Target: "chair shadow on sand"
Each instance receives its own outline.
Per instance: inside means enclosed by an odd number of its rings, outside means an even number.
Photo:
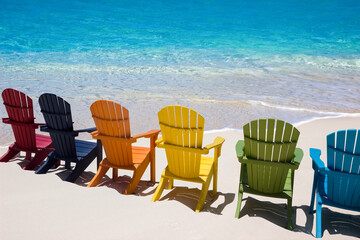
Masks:
[[[130,176],[126,175],[121,176],[117,177],[115,181],[111,178],[109,176],[105,175],[99,184],[98,187],[106,187],[111,188],[115,190],[121,194],[123,194],[125,190],[129,184],[132,178]],[[132,194],[139,196],[146,196],[154,194],[156,188],[154,184],[152,184],[150,180],[146,181],[147,180],[140,180],[136,188]],[[94,172],[84,171],[80,176],[75,183],[76,184],[85,188],[95,175],[95,173]],[[59,175],[64,173],[62,172],[57,174],[64,180],[66,177],[66,175],[63,177]]]
[[[113,179],[105,175],[104,177],[98,186],[101,187],[106,187],[111,188],[115,190],[121,194],[123,194],[131,180],[131,177],[126,175],[120,176],[114,181]],[[139,196],[144,196],[153,195],[156,189],[157,185],[152,184],[150,180],[146,181],[141,179],[135,190],[133,194]],[[85,188],[95,175],[96,171],[92,172],[93,171],[84,171],[78,178],[75,183],[77,185]],[[48,170],[47,174],[53,173],[58,176],[61,180],[65,181],[65,180],[72,172],[72,170],[65,169],[63,162],[57,168],[53,168]],[[22,168],[30,162],[27,160],[25,160],[25,156],[20,156],[19,154],[12,159],[8,163],[14,162],[18,164]],[[40,167],[41,166],[36,166],[35,171]],[[72,169],[75,167],[72,163]]]
[[[172,188],[174,189],[164,191],[170,191],[164,196],[159,201],[170,200],[175,200],[183,204],[193,210],[195,209],[198,202],[201,190],[197,188],[177,187]],[[217,192],[216,198],[211,196],[211,191],[210,189],[206,198],[204,206],[201,212],[209,212],[217,215],[221,215],[224,208],[232,202],[234,201],[235,195],[234,193],[227,193]],[[222,201],[218,204],[218,200]]]
[[[360,238],[360,215],[354,215],[337,212],[337,210],[333,211],[326,207],[322,207],[322,235],[326,229],[328,231],[330,235],[339,235],[339,238],[341,235],[352,236],[358,238]]]
[[[287,218],[286,203],[277,203],[266,201],[260,201],[250,197],[248,197],[242,200],[247,200],[240,212],[240,218],[246,215],[250,217],[261,217],[281,227],[286,228]],[[349,236],[360,237],[360,216],[357,216],[339,213],[331,210],[325,207],[322,214],[322,227],[323,233],[326,228],[330,235],[336,234]],[[314,236],[316,230],[313,231],[313,227],[315,223],[315,214],[309,214],[309,206],[305,205],[293,206],[293,232],[302,232]],[[298,225],[298,222],[296,222],[297,214],[304,214],[306,219],[304,226]]]

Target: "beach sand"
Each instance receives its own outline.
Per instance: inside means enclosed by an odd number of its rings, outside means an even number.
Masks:
[[[286,230],[286,217],[285,200],[280,200],[244,194],[240,219],[234,218],[237,200],[240,168],[235,152],[235,143],[244,136],[241,130],[210,131],[204,135],[204,144],[211,143],[217,135],[226,138],[219,161],[218,197],[214,199],[208,196],[203,211],[199,213],[194,212],[202,186],[185,182],[175,181],[175,189],[165,190],[160,201],[154,203],[150,201],[157,185],[149,185],[149,171],[146,172],[135,194],[129,195],[119,194],[125,189],[131,174],[129,171],[119,171],[119,176],[125,175],[115,182],[111,181],[111,174],[99,187],[89,188],[85,187],[97,171],[95,161],[74,184],[62,181],[68,174],[63,165],[43,175],[35,175],[33,171],[25,171],[20,168],[24,165],[23,155],[7,163],[0,163],[0,239],[8,240],[15,239],[142,239],[314,239],[315,230],[315,215],[308,214],[313,180],[313,173],[309,151],[310,147],[319,148],[323,151],[322,159],[326,162],[326,135],[336,130],[352,128],[360,128],[360,117],[338,117],[334,118],[318,119],[296,125],[300,132],[298,147],[303,149],[304,155],[300,168],[296,171],[293,204],[293,213],[294,231]],[[323,210],[323,239],[354,239],[360,237],[360,213],[337,209],[326,206]],[[156,149],[156,178],[158,182],[161,174],[166,165],[164,149]],[[140,145],[148,145],[147,140],[136,143]],[[7,148],[0,148],[2,155]]]

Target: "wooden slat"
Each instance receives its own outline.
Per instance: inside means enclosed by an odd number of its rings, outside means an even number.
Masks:
[[[330,134],[327,137],[327,145],[331,147],[330,150],[328,147],[327,152],[327,166],[330,170],[334,170],[335,162],[335,154],[333,150],[334,148],[335,150],[335,132]]]
[[[356,189],[355,190],[354,182],[349,179],[342,178],[340,183],[340,187],[339,194],[344,200],[343,204],[349,206],[351,203],[353,193]],[[348,153],[353,153],[354,149],[355,139],[357,131],[355,129],[351,129],[346,131],[345,152]],[[353,162],[353,156],[355,155],[348,154],[344,154],[343,157],[344,157],[343,161],[342,172],[350,173],[350,169]]]
[[[200,114],[197,114],[197,127],[198,129],[196,139],[196,148],[202,148],[203,136],[205,120],[204,119]],[[200,170],[201,154],[199,153],[196,153],[196,158],[195,173],[194,173],[196,177],[199,173],[200,175]]]
[[[353,162],[351,169],[351,173],[353,173],[360,174],[360,157],[354,157]],[[356,155],[360,155],[360,130],[357,130],[357,134],[355,146],[354,152]],[[360,186],[360,183],[359,184]]]
[[[178,152],[179,151],[171,150],[170,150],[172,162],[171,167],[169,166],[170,171],[174,171],[174,174],[177,175],[181,176],[179,159]],[[171,126],[175,126],[175,107],[177,106],[168,106],[168,117],[169,125]],[[170,136],[168,136],[169,143],[176,145],[177,131],[176,129],[169,129],[170,133]]]
[[[259,167],[255,165],[249,165],[248,168],[249,185],[253,188],[255,189],[259,189],[258,182]],[[255,120],[250,122],[250,130],[251,138],[254,139],[258,140],[258,125],[257,120]],[[251,141],[251,152],[250,156],[251,158],[258,159],[258,143],[253,141]]]
[[[344,156],[343,152],[345,149],[345,138],[346,132],[347,131],[343,130],[342,131],[338,131],[336,135],[336,144],[335,148],[343,151],[339,152],[341,151],[335,151],[335,170],[340,171],[342,171],[343,162]],[[340,195],[341,191],[341,185],[342,179],[338,177],[334,177],[333,186],[332,198],[335,202],[342,203],[343,196]]]
[[[258,147],[259,145],[259,152],[258,159],[260,160],[264,160],[266,161],[265,153],[266,143],[265,145],[266,137],[266,130],[267,124],[266,119],[259,119],[259,135],[258,139],[262,142],[259,142]],[[266,166],[259,166],[259,184],[260,188],[258,188],[262,191],[264,191],[265,187],[266,189],[268,184],[269,170],[270,168]]]
[[[345,139],[346,131],[344,130],[340,130],[342,131],[338,131],[336,135],[336,144],[335,148],[341,150],[342,152],[335,151],[335,170],[342,171],[342,169],[344,157],[343,153],[342,153],[345,149]]]
[[[183,146],[186,147],[190,147],[190,131],[185,129],[189,129],[190,128],[189,113],[189,108],[185,107],[182,107],[182,119],[184,131],[183,132]],[[195,175],[195,169],[193,168],[191,168],[191,163],[190,152],[183,151],[184,160],[184,164],[185,168],[189,173],[190,171],[190,175]]]
[[[177,146],[183,146],[183,130],[180,128],[184,127],[183,126],[182,112],[183,110],[181,106],[175,106],[175,127],[179,128],[182,130],[175,131],[177,132],[175,136]],[[178,160],[180,175],[184,176],[189,170],[190,169],[186,169],[184,159],[184,152],[182,151],[177,151]]]

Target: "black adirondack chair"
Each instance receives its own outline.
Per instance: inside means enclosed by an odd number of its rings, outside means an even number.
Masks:
[[[73,125],[70,104],[54,94],[44,93],[39,97],[39,104],[46,123],[46,125],[40,127],[40,130],[49,133],[53,143],[55,150],[49,154],[46,162],[35,172],[38,174],[44,174],[60,160],[64,160],[66,169],[71,169],[71,162],[76,163],[75,167],[71,174],[65,180],[73,183],[97,156],[98,166],[102,158],[102,146],[100,140],[96,143],[82,140],[76,140],[75,137],[82,132],[91,132],[96,130],[96,128],[91,128],[79,130],[73,130]]]

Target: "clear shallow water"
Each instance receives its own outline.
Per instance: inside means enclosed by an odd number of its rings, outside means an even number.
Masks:
[[[133,131],[137,132],[157,127],[156,113],[161,107],[171,104],[181,104],[194,108],[205,116],[207,129],[228,127],[241,128],[243,124],[252,119],[262,117],[276,117],[292,122],[299,122],[309,118],[345,113],[360,112],[360,2],[355,0],[335,1],[284,1],[257,1],[253,3],[244,0],[230,1],[84,1],[0,1],[0,90],[11,87],[24,91],[36,101],[42,92],[54,92],[72,103],[75,121],[80,127],[93,124],[89,112],[91,102],[102,98],[114,100],[128,107],[131,112]],[[8,142],[11,135],[9,127],[2,124],[0,128],[3,135],[0,143]],[[4,107],[0,106],[1,117],[5,115]],[[42,119],[36,105],[37,117]]]

